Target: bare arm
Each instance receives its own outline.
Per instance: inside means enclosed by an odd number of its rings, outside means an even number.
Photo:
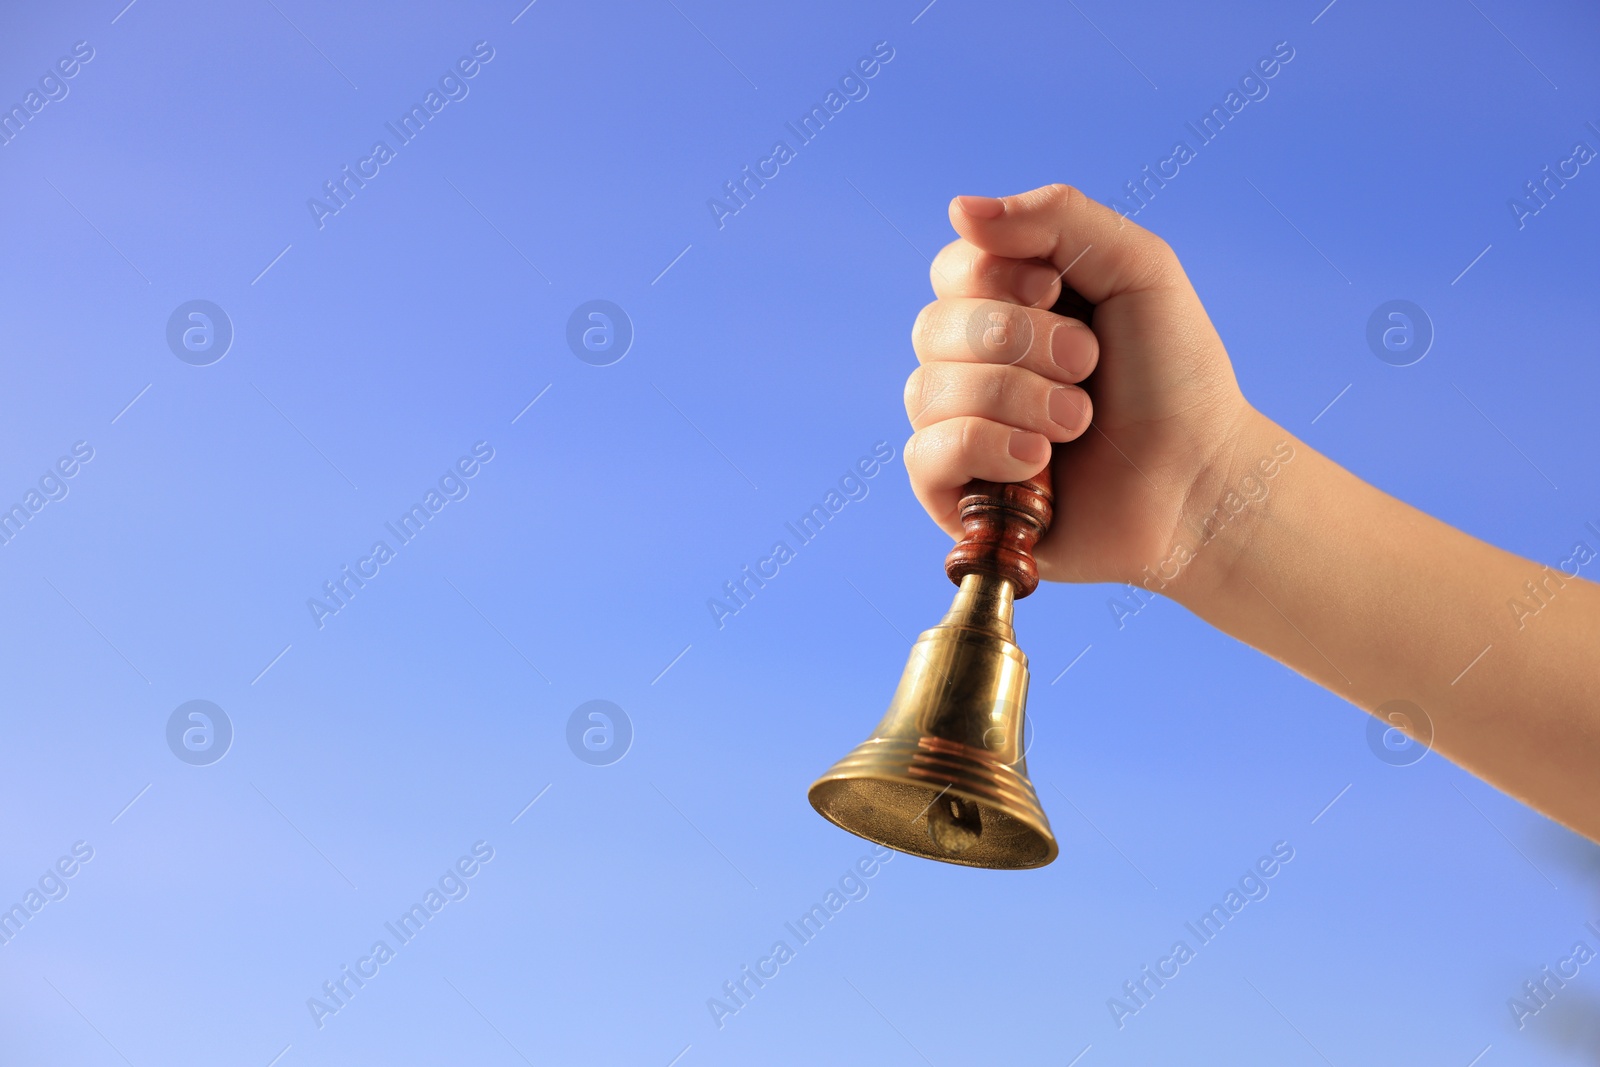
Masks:
[[[1311,449],[1265,417],[1252,413],[1214,490],[1218,505],[1287,443],[1293,458],[1277,465],[1264,499],[1218,521],[1215,506],[1199,514],[1192,529],[1217,531],[1209,543],[1194,535],[1194,562],[1165,590],[1197,615],[1370,712],[1395,699],[1413,702],[1431,719],[1433,749],[1531,806],[1591,838],[1600,839],[1600,587],[1559,568],[1534,563],[1484,543],[1378,490]]]

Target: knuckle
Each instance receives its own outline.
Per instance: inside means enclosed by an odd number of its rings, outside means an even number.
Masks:
[[[926,457],[923,451],[926,447],[924,433],[917,431],[907,438],[902,447],[901,455],[908,476],[914,484],[921,481],[927,468]]]
[[[940,311],[940,301],[937,300],[923,307],[918,313],[912,324],[911,337],[914,349],[920,353],[933,338],[938,315]]]
[[[1014,368],[1007,366],[981,368],[986,372],[977,376],[976,387],[974,398],[984,411],[997,411],[1002,409],[1008,397],[1014,390],[1013,372]]]
[[[1178,258],[1176,252],[1166,240],[1147,229],[1148,239],[1146,243],[1152,267],[1163,270],[1168,270],[1178,265]]]
[[[906,380],[906,413],[913,425],[921,421],[938,397],[933,391],[933,374],[924,366],[918,366]]]
[[[914,478],[921,463],[921,433],[914,431],[903,443],[901,451],[902,460],[908,471]]]
[[[903,461],[911,478],[918,480],[935,476],[939,467],[941,453],[949,450],[940,446],[945,436],[942,426],[936,425],[915,431],[907,440],[902,451]]]
[[[1089,201],[1085,194],[1073,186],[1062,183],[1055,183],[1045,188],[1045,204],[1060,213],[1068,213],[1082,208]]]
[[[930,277],[937,280],[941,277],[941,269],[952,264],[959,264],[972,255],[973,247],[963,239],[958,238],[944,245],[936,254],[932,261],[930,268]]]
[[[1000,292],[1009,291],[1016,265],[1009,261],[985,253],[974,258],[968,265],[968,273],[969,283],[987,292]]]
[[[1049,395],[1057,385],[1034,372],[1020,367],[1008,367],[1002,385],[1004,398],[1003,407],[996,408],[1011,413],[1008,417],[1022,420],[1019,425],[1023,424],[1048,408]]]
[[[924,368],[919,366],[911,372],[906,381],[903,392],[903,399],[907,412],[915,419],[915,414],[922,406],[920,402],[925,388],[925,379]]]
[[[930,262],[929,274],[930,284],[935,293],[946,294],[970,284],[972,279],[977,276],[974,270],[974,261],[979,251],[967,242],[958,240],[946,246]]]
[[[983,423],[978,419],[964,416],[959,422],[955,444],[957,452],[964,460],[968,460],[982,453],[984,444]]]
[[[1148,237],[1140,256],[1143,272],[1149,279],[1163,286],[1176,285],[1182,274],[1182,268],[1176,253],[1164,239],[1146,230]]]

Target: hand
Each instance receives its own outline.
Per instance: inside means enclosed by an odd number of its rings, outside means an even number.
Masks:
[[[960,239],[941,250],[930,273],[937,299],[920,312],[912,332],[919,364],[906,383],[905,402],[915,432],[905,447],[905,461],[916,496],[936,522],[954,537],[962,536],[957,507],[962,487],[973,478],[1010,483],[1052,465],[1056,520],[1034,553],[1045,580],[1134,582],[1169,553],[1180,528],[1197,525],[1227,481],[1235,443],[1254,414],[1238,388],[1226,350],[1173,252],[1162,239],[1068,186],[1054,185],[1002,199],[957,197],[948,212]],[[1096,306],[1092,327],[1049,312],[1065,282]]]

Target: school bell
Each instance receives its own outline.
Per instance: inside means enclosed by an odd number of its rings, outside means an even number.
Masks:
[[[1054,517],[1049,466],[1033,478],[1019,483],[969,482],[958,505],[965,536],[947,556],[944,569],[959,590],[941,623],[918,636],[888,710],[872,734],[809,787],[808,798],[820,815],[853,834],[904,853],[955,864],[992,869],[1024,869],[1048,865],[1060,851],[1026,769],[1024,727],[1029,674],[1026,656],[1016,643],[1012,621],[1015,600],[1032,594],[1039,581],[1032,550]],[[1072,289],[1064,288],[1052,312],[1091,322],[1094,307]]]
[[[946,558],[946,573],[959,588],[942,622],[918,636],[886,714],[868,739],[843,758],[809,788],[809,801],[823,817],[860,837],[912,855],[968,866],[1003,869],[1038,868],[1057,858],[1058,847],[1025,766],[1024,719],[1029,675],[1026,656],[1016,643],[1012,622],[1014,601],[1031,593],[1039,580],[1030,548],[1048,527],[1053,512],[1048,467],[1031,481],[1012,484],[969,482],[959,506],[965,535]]]

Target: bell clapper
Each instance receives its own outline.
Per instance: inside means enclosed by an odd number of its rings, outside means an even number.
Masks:
[[[959,855],[973,846],[981,837],[982,825],[978,805],[971,801],[952,795],[939,797],[930,807],[927,814],[927,826],[928,836],[936,848],[947,855]]]

